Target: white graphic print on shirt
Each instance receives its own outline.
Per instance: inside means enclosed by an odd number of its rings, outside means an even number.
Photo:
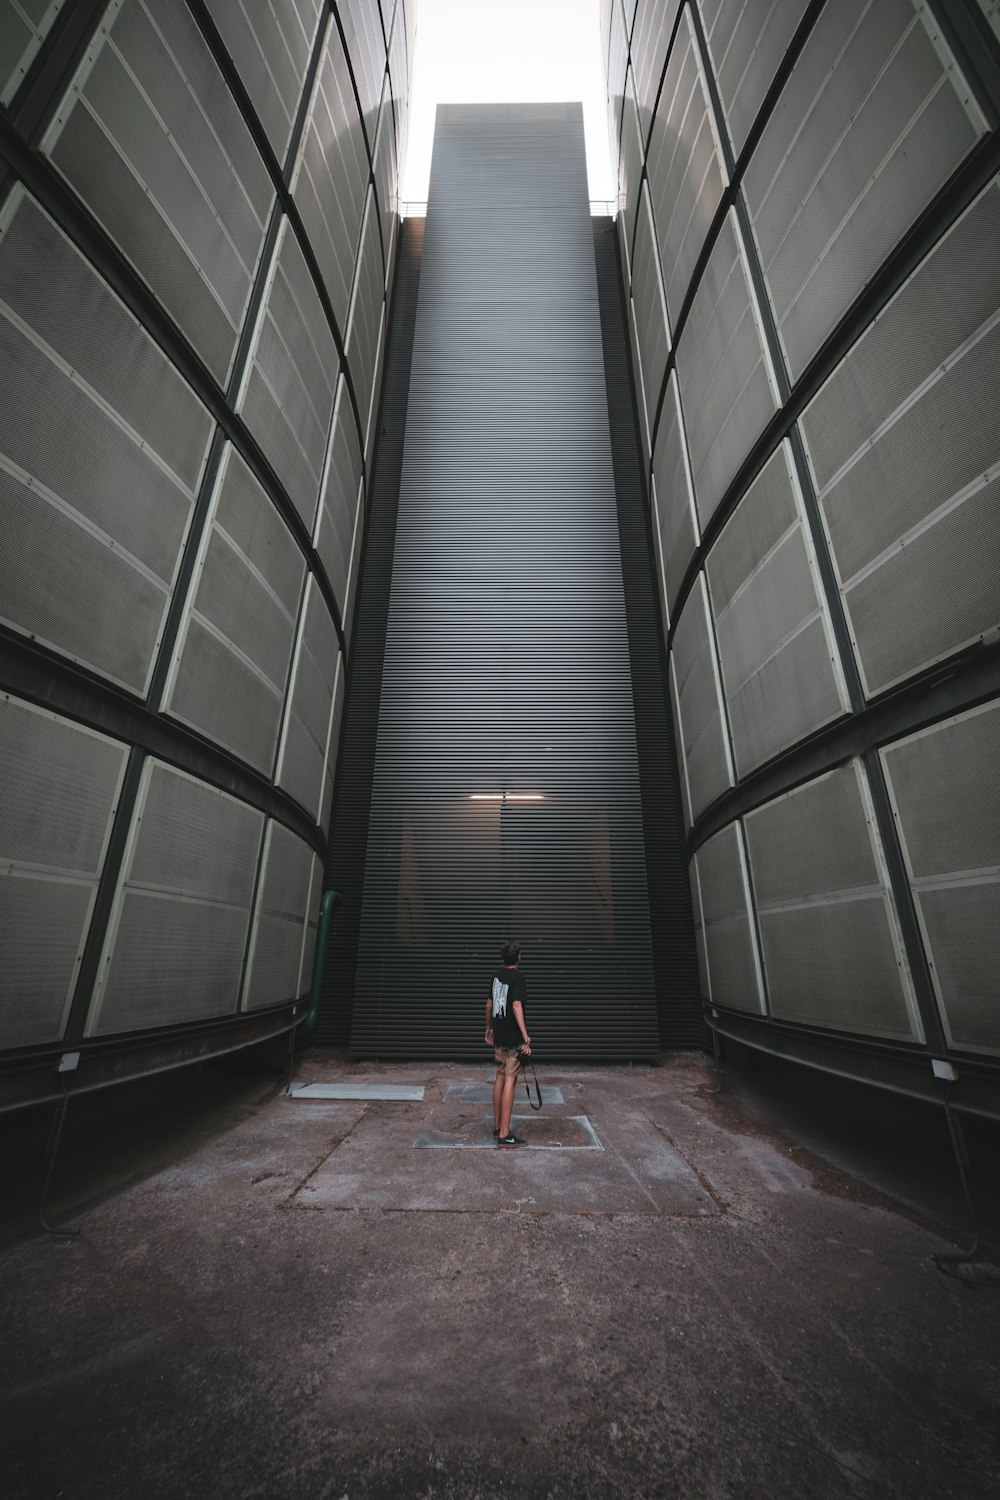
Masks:
[[[507,998],[509,985],[500,981],[498,977],[494,977],[492,984],[492,997],[493,1003],[492,1012],[493,1018],[506,1017],[507,1011]]]

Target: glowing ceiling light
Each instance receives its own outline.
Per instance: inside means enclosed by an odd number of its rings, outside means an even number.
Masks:
[[[539,801],[544,800],[544,794],[538,793],[515,793],[491,792],[487,793],[469,794],[470,800],[498,801]]]

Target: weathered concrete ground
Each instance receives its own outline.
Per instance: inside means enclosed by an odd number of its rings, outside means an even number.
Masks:
[[[751,1118],[733,1094],[711,1095],[712,1072],[700,1058],[673,1057],[663,1069],[545,1069],[565,1101],[521,1122],[530,1146],[506,1152],[488,1146],[489,1112],[455,1092],[490,1077],[474,1065],[354,1065],[320,1055],[305,1060],[300,1078],[425,1083],[423,1103],[304,1102],[263,1089],[182,1155],[78,1215],[78,1243],[24,1237],[2,1252],[4,1497],[291,1497],[295,1498],[435,1497],[439,1500],[770,1497],[896,1497],[968,1500],[1000,1494],[1000,1294],[989,1278],[967,1284],[938,1270],[932,1256],[956,1248],[925,1225]]]

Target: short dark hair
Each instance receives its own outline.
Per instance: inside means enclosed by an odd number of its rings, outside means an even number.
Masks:
[[[519,944],[511,938],[502,945],[501,952],[501,957],[502,963],[506,966],[513,966],[519,962],[521,950]]]

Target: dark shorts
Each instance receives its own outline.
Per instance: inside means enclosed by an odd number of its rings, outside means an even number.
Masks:
[[[509,1077],[518,1077],[523,1071],[523,1066],[520,1051],[514,1047],[495,1046],[495,1052],[496,1072]]]

